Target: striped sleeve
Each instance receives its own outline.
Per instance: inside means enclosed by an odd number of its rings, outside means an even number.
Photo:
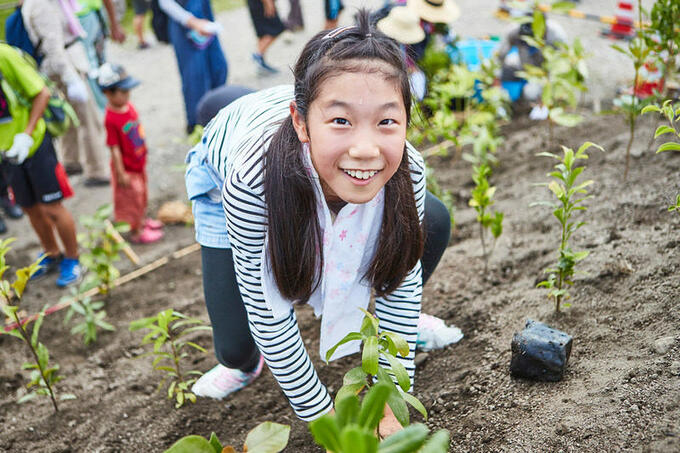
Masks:
[[[396,333],[405,338],[409,346],[409,355],[405,358],[397,357],[405,367],[411,380],[411,391],[413,390],[415,367],[414,361],[417,337],[417,326],[421,308],[422,288],[422,274],[421,263],[419,260],[401,284],[395,291],[384,297],[377,297],[375,301],[376,316],[379,320],[380,330]],[[413,184],[416,205],[421,225],[424,217],[424,206],[426,191],[426,179],[424,162],[420,153],[407,143],[407,149],[409,154],[411,177]],[[388,369],[392,367],[381,355],[379,364]]]
[[[298,417],[305,421],[314,420],[332,409],[332,401],[325,386],[321,383],[302,341],[293,309],[285,318],[275,319],[263,297],[261,255],[265,241],[267,220],[262,183],[262,168],[260,156],[256,153],[226,178],[223,190],[223,203],[227,220],[227,226],[232,247],[237,280],[247,313],[252,335],[270,370],[278,382]]]

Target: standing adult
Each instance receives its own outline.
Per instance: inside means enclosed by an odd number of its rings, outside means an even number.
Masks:
[[[39,69],[58,84],[75,110],[81,123],[80,127],[70,128],[63,137],[62,141],[64,164],[68,174],[85,173],[85,186],[100,186],[109,184],[105,159],[106,154],[104,129],[99,117],[97,107],[87,87],[87,75],[89,66],[85,48],[82,42],[85,32],[74,14],[75,5],[67,0],[25,0],[21,10],[24,23],[29,36],[35,47],[39,49],[43,58]],[[81,149],[85,158],[83,166],[80,162]]]
[[[211,6],[209,0],[184,0],[180,2],[173,0],[159,0],[159,7],[169,15],[168,28],[168,35],[175,52],[181,79],[187,123],[186,132],[191,133],[197,124],[196,115],[196,106],[203,95],[210,90],[222,85],[226,82],[228,70],[227,62],[217,36],[222,27],[215,22]]]

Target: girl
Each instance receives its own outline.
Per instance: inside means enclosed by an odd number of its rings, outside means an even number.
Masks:
[[[366,308],[373,290],[381,328],[404,335],[410,345],[410,353],[403,361],[412,378],[415,370],[413,363],[423,282],[434,269],[448,240],[450,220],[445,208],[431,195],[426,196],[424,167],[421,156],[404,141],[411,103],[408,76],[397,44],[369,25],[367,12],[360,12],[358,25],[317,34],[305,47],[294,69],[295,85],[271,88],[239,99],[221,111],[209,125],[201,143],[188,156],[187,188],[194,205],[197,233],[202,249],[206,301],[214,331],[216,354],[222,364],[204,375],[191,390],[200,395],[220,397],[212,391],[240,388],[259,375],[264,358],[298,417],[309,422],[332,410],[332,399],[318,378],[300,336],[292,304],[309,303],[321,320],[321,357],[349,331],[359,330],[363,316],[358,307]],[[218,199],[215,188],[220,182],[228,235],[221,233],[214,209]],[[379,430],[384,436],[400,427],[388,408]],[[425,243],[421,222],[426,211],[439,228],[427,228],[432,240]],[[336,350],[333,359],[358,351],[358,344],[348,344]],[[245,329],[245,316],[252,336]]]

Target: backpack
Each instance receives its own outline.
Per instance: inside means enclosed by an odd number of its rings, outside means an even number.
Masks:
[[[12,14],[7,17],[5,24],[5,39],[7,43],[22,50],[32,56],[39,66],[42,60],[42,56],[40,51],[42,40],[39,41],[37,46],[34,46],[29,36],[24,24],[21,12],[21,6],[18,6]]]
[[[43,118],[46,124],[47,131],[54,137],[59,137],[65,134],[70,127],[78,127],[80,122],[74,109],[68,102],[62,92],[57,88],[56,84],[43,74],[38,71],[36,62],[29,54],[18,48],[14,48],[40,75],[50,92],[50,97],[46,108],[43,114]],[[5,93],[9,96],[13,96],[16,101],[28,109],[32,108],[32,102],[14,89],[0,73],[0,84]]]
[[[159,0],[151,0],[151,6],[152,16],[151,23],[153,31],[158,41],[165,43],[170,43],[168,29],[169,18],[167,14],[161,9],[159,4]]]

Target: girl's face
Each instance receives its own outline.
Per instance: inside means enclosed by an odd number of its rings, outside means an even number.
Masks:
[[[407,115],[402,96],[396,83],[386,79],[385,74],[378,71],[373,73],[359,72],[345,72],[324,81],[318,96],[310,105],[306,124],[301,114],[291,105],[294,126],[300,141],[309,143],[312,162],[320,178],[326,201],[343,201],[356,204],[366,203],[371,200],[395,173],[401,162],[405,144]]]

